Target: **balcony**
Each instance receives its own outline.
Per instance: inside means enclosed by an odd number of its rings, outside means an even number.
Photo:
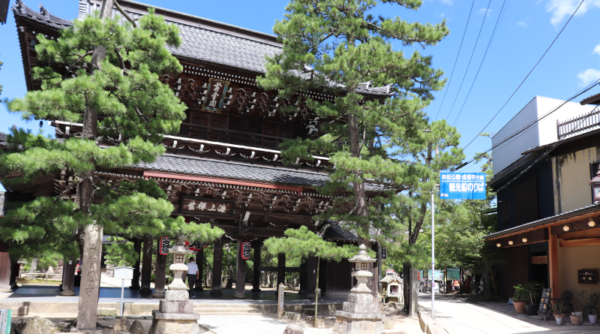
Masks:
[[[228,143],[256,147],[279,150],[279,144],[283,142],[284,139],[292,139],[260,134],[227,129],[223,128],[213,127],[187,123],[182,123],[180,127],[180,136],[205,140]]]
[[[557,121],[557,128],[558,140],[562,140],[562,139],[594,129],[600,128],[600,108],[596,108],[590,112],[574,118],[567,120],[563,122]]]

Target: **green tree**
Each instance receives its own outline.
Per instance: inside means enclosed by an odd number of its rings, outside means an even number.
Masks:
[[[430,195],[434,188],[438,171],[460,163],[463,154],[457,147],[459,135],[444,121],[430,123],[423,110],[433,97],[431,92],[443,88],[442,71],[431,68],[432,58],[416,51],[407,57],[402,50],[393,50],[392,43],[396,41],[405,46],[416,44],[423,47],[434,45],[449,33],[445,22],[434,25],[408,22],[399,18],[375,17],[371,14],[380,2],[416,10],[421,6],[421,0],[327,0],[323,1],[303,0],[292,0],[286,8],[285,18],[274,25],[274,31],[283,42],[283,52],[269,59],[265,76],[257,81],[264,89],[278,89],[280,98],[289,98],[301,91],[321,91],[334,96],[333,100],[318,101],[309,97],[305,98],[306,105],[320,120],[320,137],[287,141],[282,145],[284,162],[293,162],[298,158],[311,160],[313,155],[328,155],[335,167],[330,175],[331,182],[319,191],[332,195],[347,194],[333,206],[349,208],[345,214],[338,212],[326,212],[321,218],[333,216],[354,224],[361,243],[369,247],[373,238],[382,243],[400,238],[398,231],[408,225],[408,237],[405,248],[416,245]],[[384,185],[378,196],[368,200],[365,188],[366,183]],[[382,99],[374,98],[370,87],[384,87],[391,95]],[[375,295],[377,271],[373,269],[374,277],[369,282],[369,286]],[[414,257],[410,249],[405,249],[409,257]],[[408,259],[404,271],[411,267]],[[370,231],[379,231],[375,236]]]
[[[73,122],[83,122],[82,134],[61,141],[49,139],[27,133],[13,133],[8,139],[13,151],[0,156],[0,165],[3,170],[20,173],[22,177],[15,182],[26,182],[45,175],[57,174],[68,169],[73,176],[64,193],[54,198],[38,198],[24,205],[14,216],[10,212],[2,222],[14,228],[19,226],[33,232],[25,235],[15,228],[14,237],[43,240],[47,237],[37,224],[39,215],[44,215],[45,224],[64,224],[60,229],[76,232],[76,239],[83,247],[83,256],[93,251],[88,245],[97,231],[127,237],[145,237],[164,233],[168,235],[185,234],[189,240],[211,241],[224,233],[218,228],[213,229],[207,224],[185,224],[183,217],[170,217],[173,207],[156,183],[150,181],[124,182],[107,182],[97,176],[96,171],[130,167],[140,162],[151,162],[166,150],[161,146],[163,134],[177,133],[186,108],[168,87],[159,81],[159,74],[182,72],[182,67],[166,46],[177,47],[180,43],[179,31],[175,25],[168,24],[150,8],[149,14],[140,18],[135,25],[110,18],[114,1],[105,0],[100,15],[92,15],[83,20],[75,20],[72,27],[61,30],[61,37],[53,41],[38,34],[37,55],[46,66],[32,69],[33,79],[41,81],[41,91],[30,91],[23,99],[16,99],[8,103],[10,111],[21,112],[25,119],[58,119]],[[98,294],[89,293],[80,295],[78,329],[95,328]],[[99,288],[99,276],[94,270],[100,263],[87,262],[83,269],[82,290],[91,291]],[[76,193],[75,201],[60,201],[60,196]],[[56,72],[54,68],[67,69],[66,73]],[[3,235],[7,239],[12,239],[13,235]],[[98,143],[110,144],[102,147]]]
[[[315,295],[318,296],[318,287],[319,277],[320,259],[323,258],[327,260],[334,260],[339,262],[343,258],[349,258],[357,253],[356,248],[348,245],[341,247],[332,242],[325,241],[319,236],[311,231],[306,226],[302,226],[298,229],[289,229],[284,232],[285,238],[272,237],[264,241],[264,246],[267,251],[272,254],[276,254],[285,253],[287,257],[299,259],[306,258],[311,256],[317,257],[317,262],[316,285]],[[317,314],[318,298],[315,298],[315,328],[317,325]]]

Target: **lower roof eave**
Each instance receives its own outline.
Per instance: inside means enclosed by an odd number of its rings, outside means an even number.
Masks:
[[[500,231],[489,234],[483,237],[485,241],[489,241],[530,231],[568,223],[576,220],[589,218],[600,215],[600,204],[594,204],[577,209],[524,224]]]

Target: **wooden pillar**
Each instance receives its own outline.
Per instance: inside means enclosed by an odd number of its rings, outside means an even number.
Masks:
[[[557,235],[552,235],[550,226],[548,229],[548,244],[549,282],[549,286],[551,289],[551,298],[560,298],[559,272],[558,261],[558,244]]]
[[[316,295],[315,291],[316,289],[316,277],[317,261],[316,257],[308,256],[306,263],[306,275],[307,279],[306,286],[307,293],[306,298],[310,299],[314,299]]]
[[[136,239],[135,241],[134,239],[134,250],[137,256],[137,259],[134,265],[133,277],[131,283],[130,289],[133,290],[139,290],[140,288],[139,279],[140,281],[140,259],[141,247],[142,243],[141,240]]]
[[[11,256],[11,266],[12,264],[11,270],[11,274],[10,283],[13,290],[18,288],[17,281],[15,280],[19,277],[20,269],[20,264],[18,263],[18,259],[12,258]]]
[[[285,284],[285,264],[286,260],[285,253],[282,253],[278,254],[278,269],[277,282],[277,286],[278,288],[281,283]]]
[[[63,267],[63,274],[62,291],[60,291],[60,296],[75,296],[74,287],[75,271],[76,261],[65,257]]]
[[[261,256],[262,242],[257,242],[252,246],[254,246],[253,273],[253,287],[252,292],[259,292],[261,291],[260,286],[260,276]]]
[[[152,292],[151,288],[152,260],[153,242],[153,238],[150,236],[145,236],[143,240],[142,264],[142,268],[141,287],[140,292],[147,294]]]
[[[245,292],[246,265],[246,261],[242,257],[242,245],[243,241],[238,239],[237,244],[236,269],[236,291],[233,298],[240,299],[246,299]]]
[[[167,255],[161,255],[159,246],[160,244],[160,237],[157,241],[157,248],[156,246],[157,251],[155,275],[156,279],[155,280],[155,289],[152,295],[153,298],[165,298],[166,273]]]
[[[194,290],[197,291],[202,291],[204,290],[202,284],[203,286],[203,264],[204,254],[203,250],[201,250],[197,252],[196,257],[196,263],[198,267],[199,277],[196,283]]]
[[[223,247],[223,243],[222,239],[219,239],[214,242],[213,261],[212,289],[210,293],[219,295],[222,294],[221,288],[222,270]]]

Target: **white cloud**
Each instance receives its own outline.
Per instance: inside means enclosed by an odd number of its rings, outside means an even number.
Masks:
[[[453,0],[441,0],[442,3],[446,5],[451,6],[453,4]]]
[[[492,11],[491,9],[483,8],[482,7],[479,11],[480,14],[484,14],[489,15]]]
[[[570,16],[575,10],[581,1],[582,0],[550,0],[546,7],[547,11],[552,13],[552,17],[550,21],[555,27],[562,21]],[[577,13],[577,16],[583,15],[589,9],[593,7],[600,7],[600,0],[588,0],[582,4]]]
[[[516,23],[516,25],[523,28],[527,28],[528,26],[528,24],[527,23],[523,21],[520,21]]]
[[[600,71],[595,69],[588,69],[578,74],[578,78],[581,80],[580,82],[582,86],[586,86],[600,79]]]
[[[600,55],[600,45],[598,45],[594,48],[593,53]]]

